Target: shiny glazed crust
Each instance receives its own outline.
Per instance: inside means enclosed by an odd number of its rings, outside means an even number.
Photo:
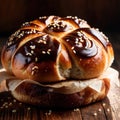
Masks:
[[[112,47],[107,37],[102,33],[98,30],[89,26],[87,22],[76,17],[67,16],[67,17],[50,16],[46,17],[41,17],[33,21],[24,23],[19,30],[12,34],[4,47],[2,51],[1,59],[3,67],[10,73],[14,74],[17,77],[21,79],[29,79],[37,81],[42,83],[55,82],[63,80],[75,79],[79,79],[83,80],[97,77],[103,73],[111,64],[114,58],[113,51]]]

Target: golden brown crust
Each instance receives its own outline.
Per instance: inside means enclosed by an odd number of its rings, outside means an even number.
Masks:
[[[37,81],[42,82],[54,82],[73,78],[74,79],[87,79],[96,77],[103,73],[111,64],[114,58],[112,46],[106,37],[100,32],[96,29],[90,27],[87,22],[76,17],[70,17],[70,16],[62,18],[57,16],[50,16],[46,17],[40,17],[39,19],[29,22],[24,23],[22,27],[13,34],[11,36],[6,44],[3,49],[1,57],[2,63],[4,68],[9,72],[21,79],[26,79],[26,78]]]

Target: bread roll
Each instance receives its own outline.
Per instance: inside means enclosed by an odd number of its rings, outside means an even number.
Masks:
[[[1,57],[2,65],[6,69],[7,73],[11,74],[12,78],[7,79],[1,83],[2,85],[6,85],[5,89],[11,91],[12,95],[17,99],[22,102],[29,103],[29,104],[38,105],[42,107],[47,107],[56,108],[54,107],[63,108],[70,108],[77,107],[92,103],[96,101],[100,100],[107,96],[110,86],[110,82],[111,78],[109,76],[112,72],[108,72],[111,65],[114,59],[114,54],[112,46],[107,37],[101,32],[97,29],[93,28],[85,21],[76,17],[66,16],[68,17],[50,16],[45,17],[40,17],[34,21],[24,23],[15,33],[11,35],[3,48]],[[1,87],[3,91],[5,88]],[[115,73],[113,69],[113,75]]]
[[[97,30],[99,29],[91,28],[87,23],[87,22],[76,17],[66,16],[68,17],[49,16],[47,17],[41,17],[33,21],[24,23],[19,30],[18,30],[13,34],[10,37],[3,49],[1,57],[3,66],[8,72],[13,74],[17,77],[21,79],[29,79],[44,83],[49,82],[55,82],[63,80],[75,79],[79,79],[83,80],[97,77],[103,73],[111,64],[114,58],[113,51],[111,44],[106,36],[102,33]]]

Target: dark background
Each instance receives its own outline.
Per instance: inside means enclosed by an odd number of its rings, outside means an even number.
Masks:
[[[77,16],[83,19],[84,19],[93,27],[99,28],[104,34],[108,37],[112,44],[115,52],[115,60],[113,66],[117,66],[117,69],[120,70],[120,28],[120,0],[0,0],[0,46],[4,46],[3,45],[11,34],[15,32],[21,25],[24,22],[30,21],[35,19],[41,16],[51,15],[66,16],[70,15],[71,16]],[[0,47],[0,52],[2,48],[3,47]]]
[[[120,30],[120,0],[0,0],[0,36],[9,35],[19,28],[22,23],[28,21],[33,20],[39,17],[40,16],[52,15],[65,16],[69,15],[72,16],[77,16],[88,21],[88,22],[92,27],[96,27],[103,31],[112,32],[119,32]]]

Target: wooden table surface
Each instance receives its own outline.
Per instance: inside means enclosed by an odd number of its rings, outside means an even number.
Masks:
[[[13,98],[9,92],[6,92],[0,93],[0,120],[120,120],[120,86],[113,84],[111,87],[111,88],[107,97],[101,101],[95,103],[84,107],[66,110],[56,110],[46,109],[42,109],[38,107],[25,104],[20,102]],[[120,34],[118,33],[111,33],[107,34],[107,35],[112,43],[115,53],[115,58],[114,62],[112,66],[114,68],[118,71],[120,72]],[[0,37],[0,52],[2,48],[2,47],[6,40],[6,38]]]

